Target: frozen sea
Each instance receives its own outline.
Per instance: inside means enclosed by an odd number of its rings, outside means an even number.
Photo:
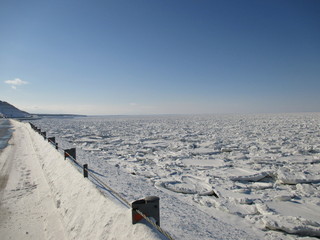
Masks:
[[[193,115],[145,116],[119,116],[72,118],[44,118],[33,122],[50,136],[55,136],[61,147],[77,147],[79,160],[87,163],[101,173],[107,175],[111,168],[125,173],[134,178],[142,180],[150,186],[191,205],[215,217],[236,222],[241,221],[259,230],[265,231],[265,239],[315,239],[320,238],[320,113],[295,113],[293,114],[224,115]],[[131,200],[139,196],[120,185],[119,191],[124,191],[124,195]]]

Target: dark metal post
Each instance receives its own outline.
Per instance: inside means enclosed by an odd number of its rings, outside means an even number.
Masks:
[[[41,136],[42,135],[45,140],[46,140],[46,132],[40,132]]]
[[[153,218],[156,222],[157,225],[160,226],[160,213],[159,202],[160,198],[155,196],[150,196],[143,199],[135,201],[132,204],[132,223],[135,224],[144,218],[137,212],[137,210],[141,212],[148,217]]]
[[[55,137],[49,137],[48,140],[48,142],[53,143],[51,144],[55,145]]]
[[[36,128],[35,127],[30,121],[29,123],[32,129]]]
[[[58,143],[56,143],[55,138],[56,137],[50,137],[49,139],[48,137],[48,142],[49,142],[54,145],[57,150],[58,150]]]
[[[66,149],[64,152],[64,157],[65,159],[70,156],[71,158],[72,156],[73,160],[76,160],[76,148],[72,148],[70,149]]]
[[[88,164],[84,164],[83,167],[83,172],[84,178],[88,178]]]

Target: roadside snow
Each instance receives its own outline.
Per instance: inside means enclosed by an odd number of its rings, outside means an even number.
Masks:
[[[0,211],[1,215],[0,226],[1,239],[120,239],[165,239],[146,224],[131,225],[131,211],[120,204],[104,197],[92,183],[84,178],[68,161],[64,161],[62,155],[32,130],[27,124],[11,121],[14,131],[8,147],[4,149],[0,156],[1,170],[1,199]]]

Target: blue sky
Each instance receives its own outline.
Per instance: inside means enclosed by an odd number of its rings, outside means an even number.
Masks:
[[[127,114],[222,113],[289,112],[320,111],[320,0],[254,0],[250,1],[242,0],[184,0],[90,1],[76,0],[33,1],[1,0],[0,8],[0,100],[9,102],[27,111],[35,113]]]

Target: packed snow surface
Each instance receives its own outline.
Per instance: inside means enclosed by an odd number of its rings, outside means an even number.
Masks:
[[[320,237],[320,113],[303,113],[297,114],[231,115],[158,116],[122,116],[87,118],[53,119],[44,119],[33,122],[50,136],[55,136],[62,147],[76,146],[78,150],[78,159],[105,176],[109,183],[131,201],[147,195],[160,195],[163,226],[180,239],[208,239],[213,238],[212,223],[209,217],[216,219],[218,223],[227,222],[238,225],[245,233],[235,230],[244,236],[249,232],[255,235],[239,238],[292,239],[311,239]],[[193,218],[194,226],[188,217]],[[189,235],[192,231],[195,236]],[[181,230],[184,221],[185,225]]]

